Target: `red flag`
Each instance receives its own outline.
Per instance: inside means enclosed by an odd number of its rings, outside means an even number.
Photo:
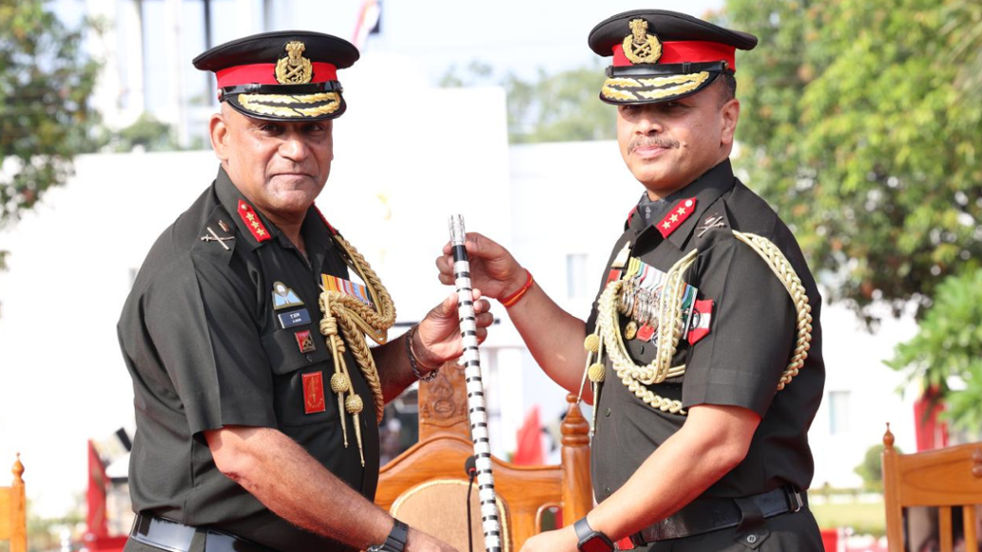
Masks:
[[[944,404],[938,397],[938,391],[936,387],[929,387],[914,404],[915,428],[917,451],[931,450],[937,448],[942,448],[948,446],[948,428],[946,423],[939,419],[939,414],[945,410]]]
[[[87,533],[98,538],[108,537],[108,529],[106,515],[107,478],[104,465],[98,454],[92,441],[88,440],[88,486],[86,498],[87,502]]]
[[[537,404],[528,413],[522,425],[517,432],[517,443],[516,450],[513,460],[513,464],[524,465],[540,465],[544,463],[544,456],[541,435],[541,428],[539,420],[539,409]]]

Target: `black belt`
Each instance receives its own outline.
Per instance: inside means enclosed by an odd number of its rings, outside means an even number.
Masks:
[[[765,493],[739,498],[698,498],[674,514],[630,536],[633,546],[642,546],[653,542],[702,534],[721,529],[736,527],[753,517],[768,518],[789,512],[796,512],[807,506],[807,497],[805,492],[788,487],[781,487]]]
[[[129,538],[142,543],[172,552],[190,552],[193,537],[200,534],[204,539],[204,552],[276,552],[271,549],[234,535],[205,527],[195,527],[186,525],[155,516],[141,513],[136,516]]]

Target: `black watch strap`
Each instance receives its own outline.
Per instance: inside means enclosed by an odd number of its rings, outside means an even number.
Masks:
[[[394,519],[394,525],[388,536],[383,544],[369,547],[366,552],[404,552],[405,547],[408,539],[408,525],[398,519]]]
[[[585,516],[574,523],[574,529],[578,540],[577,549],[584,552],[611,551],[615,550],[614,544],[608,536],[602,532],[593,530],[588,523]]]

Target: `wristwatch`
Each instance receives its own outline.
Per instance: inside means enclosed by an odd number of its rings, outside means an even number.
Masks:
[[[575,522],[574,527],[578,541],[577,548],[582,552],[611,552],[615,550],[614,544],[609,537],[602,532],[593,530],[589,525],[585,516],[579,520]]]
[[[403,552],[407,543],[408,531],[408,525],[394,518],[394,525],[384,543],[370,546],[364,552]]]

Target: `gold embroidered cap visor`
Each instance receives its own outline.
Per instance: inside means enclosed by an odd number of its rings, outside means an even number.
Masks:
[[[359,57],[358,50],[348,41],[328,34],[306,31],[278,31],[248,36],[214,47],[193,59],[194,67],[215,72],[219,91],[218,98],[245,115],[260,119],[280,121],[308,121],[335,118],[341,115],[346,108],[336,70],[351,66]]]
[[[749,50],[756,46],[757,38],[749,33],[729,30],[685,14],[664,10],[634,10],[615,15],[598,24],[589,34],[588,43],[592,50],[599,55],[613,58],[600,93],[600,99],[611,104],[633,104],[665,102],[693,94],[708,86],[724,71],[735,72],[735,49]]]

